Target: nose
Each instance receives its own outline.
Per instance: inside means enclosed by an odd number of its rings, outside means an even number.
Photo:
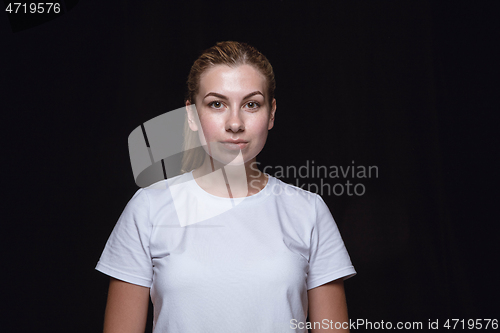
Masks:
[[[231,131],[235,133],[239,132],[244,130],[244,120],[243,120],[239,109],[237,108],[233,108],[229,113],[228,117],[226,121],[226,131]]]

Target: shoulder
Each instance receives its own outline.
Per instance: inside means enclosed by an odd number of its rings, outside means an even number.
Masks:
[[[136,192],[136,196],[138,193],[148,197],[150,203],[154,205],[159,199],[163,204],[167,200],[171,199],[171,190],[174,186],[177,191],[186,189],[187,181],[189,180],[186,174],[183,174],[170,178],[158,181],[146,187],[140,189]]]
[[[315,193],[294,185],[286,183],[279,179],[272,176],[270,176],[270,187],[268,190],[270,194],[276,196],[281,202],[299,206],[304,207],[308,207],[312,209],[316,207],[318,201],[323,201],[321,197]]]

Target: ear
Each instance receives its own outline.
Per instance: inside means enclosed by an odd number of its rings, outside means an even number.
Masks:
[[[268,130],[272,129],[274,125],[275,114],[276,110],[276,101],[274,98],[271,105],[271,109],[268,126]]]
[[[186,109],[188,121],[188,124],[191,130],[194,131],[198,131],[198,127],[195,121],[197,118],[194,114],[196,112],[195,105],[191,104],[189,100],[187,101],[186,102]]]

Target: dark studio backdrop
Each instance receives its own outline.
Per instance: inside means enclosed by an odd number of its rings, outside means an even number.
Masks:
[[[291,1],[242,2],[100,1],[66,1],[62,15],[44,23],[32,16],[21,22],[0,13],[1,51],[2,178],[3,254],[4,320],[9,332],[96,332],[101,331],[109,278],[93,269],[123,208],[136,190],[128,154],[127,137],[134,128],[154,117],[182,106],[187,75],[192,63],[202,50],[221,40],[246,41],[267,55],[276,72],[277,119],[259,159],[262,167],[318,165],[328,166],[377,166],[379,175],[370,178],[300,179],[299,186],[343,183],[364,184],[364,195],[322,193],[337,222],[358,275],[345,283],[350,318],[376,322],[421,321],[425,326],[439,318],[442,331],[444,319],[500,319],[498,301],[498,191],[495,180],[498,167],[498,48],[500,31],[498,2],[368,1],[307,2]],[[296,185],[295,178],[284,179]]]

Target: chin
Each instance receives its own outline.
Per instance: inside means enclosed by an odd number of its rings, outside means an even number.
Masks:
[[[241,154],[239,150],[238,152],[233,155],[233,154],[222,153],[212,154],[211,157],[216,160],[220,163],[226,165],[232,166],[243,165],[245,164],[247,160],[243,157],[245,156]]]

